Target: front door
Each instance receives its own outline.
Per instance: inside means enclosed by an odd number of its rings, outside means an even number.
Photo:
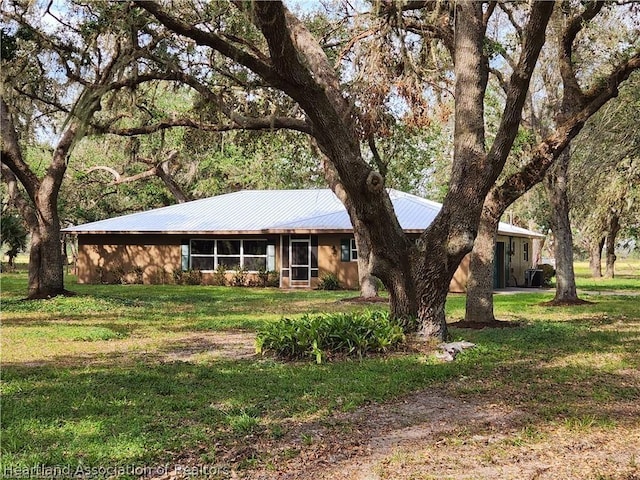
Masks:
[[[495,250],[494,263],[494,283],[493,287],[498,289],[505,288],[505,242],[496,242]]]
[[[301,286],[308,287],[310,284],[310,244],[310,239],[292,239],[291,242],[291,286]]]

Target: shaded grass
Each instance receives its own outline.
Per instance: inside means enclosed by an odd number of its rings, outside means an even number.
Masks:
[[[89,285],[75,284],[73,276],[66,281],[78,295],[70,297],[56,297],[50,300],[22,301],[26,288],[26,274],[3,274],[1,278],[3,325],[3,362],[31,361],[82,354],[82,345],[70,345],[67,341],[85,339],[126,339],[129,344],[122,343],[123,348],[146,349],[150,341],[157,344],[159,340],[174,337],[182,332],[240,330],[254,331],[266,322],[275,321],[286,315],[295,317],[307,313],[354,311],[364,307],[337,301],[355,295],[352,291],[323,292],[311,291],[285,291],[277,289],[256,289],[225,287],[158,285]],[[41,348],[43,339],[50,339],[46,349]],[[371,308],[386,308],[384,304]]]
[[[451,329],[454,338],[476,342],[477,347],[460,355],[456,363],[440,363],[429,355],[409,353],[324,364],[286,363],[265,359],[238,360],[212,359],[199,363],[166,360],[156,354],[175,344],[185,333],[245,329],[251,331],[284,315],[387,307],[354,305],[337,301],[355,292],[282,291],[269,289],[167,286],[104,286],[72,285],[78,296],[45,301],[21,302],[27,279],[22,275],[2,275],[2,461],[4,466],[63,465],[153,466],[176,461],[204,464],[230,463],[237,448],[280,437],[300,423],[323,418],[336,411],[349,411],[371,402],[382,402],[428,387],[443,389],[452,395],[503,403],[525,411],[529,416],[518,442],[542,441],[535,434],[552,426],[574,430],[609,428],[636,422],[640,400],[640,315],[636,296],[593,296],[590,307],[541,307],[553,294],[537,292],[495,296],[496,312],[500,318],[521,322],[521,328],[474,331]],[[446,306],[451,321],[464,316],[464,295],[451,295]]]
[[[425,385],[434,379],[448,377],[453,372],[450,365],[437,365],[432,372],[411,358],[375,359],[364,362],[347,362],[321,367],[305,364],[284,364],[270,361],[218,362],[214,365],[195,365],[181,362],[161,365],[142,364],[125,367],[112,366],[68,369],[50,367],[6,369],[3,381],[3,462],[15,465],[71,465],[80,459],[90,465],[168,462],[185,453],[199,461],[226,453],[217,451],[216,443],[231,445],[250,431],[268,433],[279,425],[282,429],[292,420],[327,414],[336,408],[349,409],[370,401],[380,401]]]

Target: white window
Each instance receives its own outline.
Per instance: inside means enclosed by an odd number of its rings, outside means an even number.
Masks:
[[[350,242],[350,260],[353,261],[357,261],[358,257],[358,256],[355,239],[353,237]]]
[[[209,271],[214,271],[220,266],[224,266],[226,271],[232,271],[244,268],[248,271],[255,272],[261,270],[267,270],[267,266],[275,266],[275,258],[270,258],[268,253],[275,257],[275,248],[269,248],[266,240],[230,240],[222,239],[218,240],[208,239],[192,239],[190,243],[190,268],[194,270]]]

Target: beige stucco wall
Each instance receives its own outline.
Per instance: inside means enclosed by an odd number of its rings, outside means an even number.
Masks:
[[[334,273],[337,277],[342,287],[348,289],[358,289],[359,285],[357,261],[341,262],[341,239],[346,238],[350,238],[349,235],[341,234],[333,234],[331,235],[319,235],[318,242],[318,258],[319,278],[328,273]]]
[[[94,235],[88,236],[80,235],[78,241],[78,283],[92,283],[111,282],[118,270],[126,273],[125,277],[127,281],[132,282],[136,279],[132,271],[137,267],[142,268],[142,279],[144,283],[170,283],[172,271],[179,269],[181,264],[181,254],[180,239],[169,236],[151,235],[132,236],[128,235]]]
[[[524,286],[525,282],[525,270],[532,267],[532,248],[533,240],[528,238],[516,237],[510,237],[499,235],[497,241],[506,243],[505,246],[510,253],[508,271],[509,275],[507,279],[507,286]],[[524,244],[528,244],[529,252],[527,261],[524,257]],[[511,246],[509,249],[509,242],[511,242]]]
[[[450,283],[449,290],[451,292],[458,293],[462,293],[466,292],[467,283],[469,272],[469,266],[470,258],[467,254],[463,259],[455,273]]]
[[[80,235],[79,240],[78,267],[78,282],[83,283],[96,283],[112,281],[114,272],[118,269],[127,273],[126,279],[132,283],[135,276],[131,272],[137,267],[142,268],[142,279],[144,283],[172,283],[172,272],[181,269],[181,237],[169,235]],[[359,289],[357,262],[341,262],[341,239],[350,237],[344,234],[327,234],[318,236],[318,265],[319,277],[311,279],[311,288],[315,288],[322,276],[328,273],[334,273],[344,289]],[[510,258],[509,274],[509,285],[524,285],[525,270],[532,267],[531,255],[532,243],[531,239],[512,237],[511,241],[513,253]],[[450,292],[465,292],[469,269],[469,256],[463,259],[450,284]],[[279,273],[281,264],[280,239],[278,235],[276,247],[276,266]],[[524,243],[529,243],[529,260],[524,260]],[[498,241],[505,242],[505,246],[509,246],[509,237],[499,236]],[[204,273],[203,278],[205,283],[210,282],[211,274]],[[287,288],[289,283],[287,278],[281,278],[282,286]],[[202,238],[215,238],[207,235]]]

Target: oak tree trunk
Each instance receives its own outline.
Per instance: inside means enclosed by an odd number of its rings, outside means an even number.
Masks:
[[[43,212],[39,210],[38,215],[39,220],[37,228],[31,230],[31,242],[29,262],[29,275],[28,298],[32,299],[41,298],[48,298],[67,293],[64,287],[64,269],[61,248],[59,223],[51,217],[50,212],[45,212],[48,218],[43,218]]]
[[[478,232],[470,258],[469,275],[467,285],[467,293],[465,317],[465,322],[484,323],[496,322],[493,306],[493,280],[495,253],[495,244],[497,236],[497,231],[500,217],[495,215],[489,205],[485,202]]]
[[[377,278],[369,273],[369,264],[368,259],[361,258],[359,250],[358,255],[358,270],[359,282],[360,296],[365,299],[369,299],[378,297]]]
[[[20,182],[29,198],[30,202],[20,196],[16,201],[29,227],[31,238],[29,270],[28,299],[47,298],[68,293],[64,288],[64,270],[60,232],[60,224],[57,207],[59,191],[67,168],[67,157],[79,131],[79,124],[73,120],[62,134],[54,151],[51,163],[41,179],[33,172],[23,158],[15,128],[6,102],[3,98],[0,103],[0,118],[2,130],[2,150],[3,176],[11,182]]]
[[[61,151],[59,147],[54,153],[53,162],[46,175],[39,184],[35,198],[34,206],[37,222],[31,229],[31,247],[29,263],[29,298],[48,298],[68,293],[64,287],[64,269],[61,240],[60,224],[57,207],[59,191],[66,168],[65,155],[67,150]]]
[[[602,267],[601,263],[602,257],[602,251],[604,246],[605,238],[598,239],[591,239],[589,246],[589,265],[592,277],[595,278],[602,278]]]
[[[354,226],[354,234],[358,255],[358,271],[360,294],[361,298],[373,298],[378,296],[377,278],[371,272],[371,259],[372,253],[364,227]],[[322,157],[322,163],[325,179],[330,188],[347,209],[352,208],[349,198],[340,180],[337,172],[330,160],[326,157]],[[317,151],[322,156],[317,144],[313,143]]]
[[[608,229],[606,237],[606,263],[605,278],[614,278],[615,274],[615,262],[617,259],[615,252],[616,239],[620,229],[619,215],[612,211],[608,224]]]
[[[535,268],[542,263],[542,254],[545,244],[546,239],[541,239],[535,238],[537,239],[533,239],[532,246],[532,267]]]
[[[576,289],[575,276],[573,265],[573,241],[569,215],[569,203],[567,191],[567,174],[570,158],[569,147],[560,156],[553,168],[549,171],[544,183],[552,209],[551,222],[551,228],[555,237],[554,251],[556,263],[556,294],[553,303],[575,303],[579,301]]]

